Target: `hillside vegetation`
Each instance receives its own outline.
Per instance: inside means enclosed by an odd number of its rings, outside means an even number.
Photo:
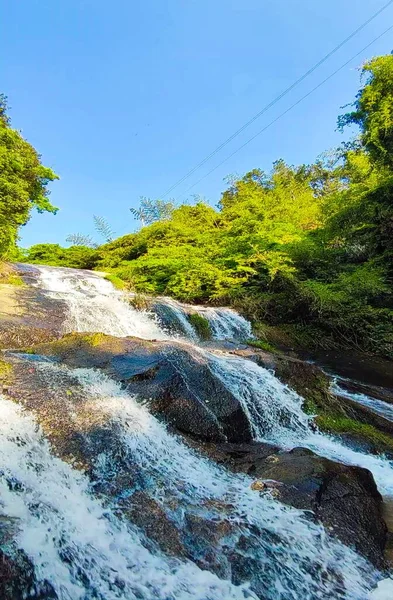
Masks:
[[[370,60],[362,69],[362,86],[350,111],[339,118],[339,127],[358,126],[360,136],[310,165],[291,166],[279,159],[268,174],[256,168],[240,178],[231,180],[216,209],[202,202],[174,207],[172,203],[146,201],[138,211],[134,211],[145,225],[139,230],[96,248],[77,246],[69,248],[44,244],[34,246],[21,257],[26,261],[101,269],[112,273],[137,292],[170,295],[182,301],[232,305],[253,320],[257,330],[268,338],[277,330],[289,339],[310,347],[354,347],[393,358],[393,55],[387,55]]]

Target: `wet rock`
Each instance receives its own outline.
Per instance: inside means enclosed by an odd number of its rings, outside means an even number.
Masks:
[[[232,547],[231,554],[236,555],[236,538],[238,537],[237,530],[239,526],[225,518],[225,507],[223,507],[223,515],[208,518],[206,512],[204,515],[191,512],[185,514],[182,534],[188,551],[188,557],[196,563],[200,568],[209,570],[215,573],[219,577],[227,579],[231,579],[231,572],[230,563],[228,559],[228,547]]]
[[[336,536],[344,543],[352,546],[380,569],[385,565],[383,556],[387,535],[387,528],[382,516],[382,498],[378,491],[371,472],[363,468],[344,465],[321,457],[307,449],[299,448],[286,452],[265,444],[254,443],[252,444],[206,444],[201,447],[209,456],[236,472],[244,472],[255,478],[254,487],[262,493],[271,493],[281,501],[296,508],[312,511],[314,519],[323,523],[326,529]]]
[[[60,337],[62,327],[65,317],[65,307],[63,303],[50,297],[43,291],[27,285],[8,285],[0,284],[0,348],[19,348],[23,346],[54,340]]]
[[[135,491],[130,498],[124,499],[119,503],[121,513],[133,523],[142,529],[148,538],[153,540],[158,544],[162,551],[175,556],[185,556],[186,552],[180,537],[179,531],[176,526],[169,518],[165,511],[155,500],[151,498],[144,491]]]
[[[54,343],[40,344],[29,350],[37,353],[56,357],[71,367],[90,367],[99,368],[126,387],[129,392],[148,402],[152,414],[161,415],[172,426],[181,431],[205,440],[216,441],[247,441],[251,439],[251,429],[246,415],[237,399],[211,371],[203,354],[184,344],[172,342],[154,342],[131,338],[116,338],[102,334],[71,334]]]
[[[36,581],[33,565],[24,553],[20,550],[16,550],[9,554],[0,549],[0,598],[3,600],[58,600],[58,597],[53,588],[47,581],[40,582]]]
[[[45,581],[37,581],[35,575],[33,565],[24,552],[16,548],[14,541],[15,537],[18,532],[18,519],[2,514],[0,516],[0,596],[1,600],[57,600],[57,596],[49,583]]]

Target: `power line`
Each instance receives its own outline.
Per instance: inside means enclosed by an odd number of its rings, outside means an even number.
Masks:
[[[391,30],[393,29],[393,25],[391,25],[357,53],[354,55],[337,69],[287,109],[279,115],[267,125],[250,138],[222,161],[193,184],[184,192],[178,197],[180,198],[186,194],[203,180],[246,146],[257,137],[269,128],[318,89],[338,73],[379,39]]]
[[[320,66],[370,23],[374,19],[393,3],[393,0],[389,0],[386,4],[377,11],[363,23],[346,38],[319,61],[279,95],[275,98],[241,127],[222,143],[200,162],[169,188],[166,191],[160,198],[163,198],[184,181],[192,174],[202,166],[250,125],[267,111],[311,74]]]

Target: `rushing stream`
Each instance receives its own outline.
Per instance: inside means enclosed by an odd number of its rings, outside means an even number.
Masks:
[[[103,422],[116,438],[115,450],[104,447],[92,465],[89,477],[55,456],[33,413],[0,396],[0,493],[2,513],[18,520],[17,542],[34,565],[36,580],[50,582],[60,600],[225,600],[253,598],[263,600],[365,600],[379,577],[366,561],[349,548],[325,534],[323,527],[314,523],[301,511],[285,506],[269,494],[260,495],[251,490],[249,476],[232,474],[190,449],[115,381],[94,369],[72,369],[37,358],[35,365],[56,398],[65,377],[76,381],[92,422]],[[255,440],[272,442],[284,448],[307,447],[322,455],[344,463],[364,466],[372,472],[382,493],[393,495],[393,466],[388,460],[353,450],[333,438],[314,431],[310,426],[310,418],[303,412],[301,398],[281,382],[269,371],[246,359],[200,345],[181,305],[168,299],[161,299],[183,324],[182,333],[172,338],[180,345],[186,345],[206,359],[210,370],[239,400],[249,420]],[[157,314],[135,310],[123,295],[98,274],[40,266],[38,284],[50,297],[63,301],[68,309],[63,331],[96,332],[158,340],[171,340],[171,334]],[[130,471],[135,475],[136,487],[144,491],[180,529],[189,517],[210,519],[211,523],[226,527],[227,543],[211,547],[217,558],[217,575],[203,568],[194,539],[186,540],[187,558],[177,558],[164,553],[146,539],[141,529],[122,518],[120,507],[135,483],[130,483]],[[246,321],[229,309],[193,308],[207,317],[216,339],[250,337],[251,329]],[[235,553],[250,577],[246,583],[236,582]],[[112,482],[129,481],[120,488]]]

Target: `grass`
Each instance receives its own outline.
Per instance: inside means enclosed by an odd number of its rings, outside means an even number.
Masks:
[[[365,423],[359,422],[353,419],[347,417],[331,415],[320,415],[315,418],[316,425],[323,431],[335,434],[346,434],[352,436],[370,443],[380,451],[393,451],[393,438],[387,434],[383,433],[373,426]]]
[[[118,289],[122,290],[127,288],[127,284],[119,277],[112,273],[108,273],[104,278],[110,282],[117,289]]]
[[[15,273],[14,268],[10,265],[4,262],[0,262],[0,284],[4,284],[18,286],[24,286],[25,284],[23,280],[19,275]]]
[[[193,313],[187,316],[188,320],[202,340],[210,340],[212,337],[212,333],[211,328],[209,322],[206,318],[202,316],[197,313]]]
[[[277,353],[279,352],[277,348],[272,344],[265,340],[257,339],[258,340],[252,339],[247,339],[245,343],[250,346],[272,353]]]

